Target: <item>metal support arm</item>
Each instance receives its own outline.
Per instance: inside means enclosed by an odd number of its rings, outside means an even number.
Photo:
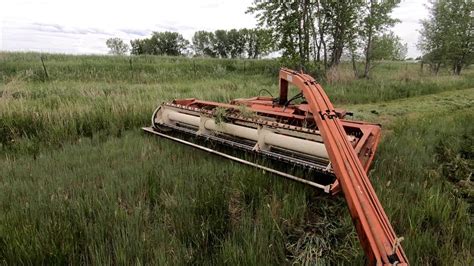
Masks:
[[[321,86],[311,76],[286,69],[281,69],[279,74],[280,80],[280,101],[286,101],[288,93],[288,83],[294,84],[303,94],[308,103],[310,111],[313,115],[326,147],[333,169],[342,189],[361,243],[371,265],[408,265],[408,261],[402,248],[398,243],[397,238],[388,218],[383,209],[366,173],[353,148],[347,139],[346,134],[332,104]]]

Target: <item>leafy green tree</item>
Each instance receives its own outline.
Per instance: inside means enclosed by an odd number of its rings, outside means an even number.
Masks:
[[[248,8],[247,12],[255,15],[260,26],[271,30],[273,37],[278,49],[282,51],[282,57],[291,64],[299,64],[303,67],[309,59],[309,53],[307,53],[309,45],[309,33],[310,17],[309,13],[311,9],[307,6],[312,2],[307,0],[289,1],[261,1],[255,0],[252,6]]]
[[[248,58],[254,58],[252,59],[258,58],[263,55],[265,55],[273,51],[274,49],[273,41],[272,37],[272,33],[270,30],[262,29],[242,29],[241,32],[245,40],[245,45],[244,50],[246,53]]]
[[[165,32],[153,32],[151,38],[144,39],[140,40],[139,39],[131,41],[132,50],[132,54],[145,54],[162,55],[179,56],[185,53],[189,43],[182,35],[176,32],[171,32],[167,31]]]
[[[400,0],[357,0],[345,1],[323,0],[267,1],[254,0],[253,4],[246,11],[255,15],[259,25],[271,31],[276,48],[280,50],[285,61],[291,64],[298,64],[303,67],[309,64],[311,56],[316,65],[324,64],[325,69],[338,66],[344,50],[350,50],[354,71],[357,75],[356,63],[359,47],[364,47],[365,64],[364,77],[368,77],[371,68],[373,39],[398,21],[390,16],[391,11],[399,4]]]
[[[226,30],[216,30],[214,33],[214,39],[213,46],[216,53],[220,58],[228,58],[230,54],[230,47],[229,42],[228,35]]]
[[[361,27],[360,36],[364,45],[365,65],[363,77],[369,78],[371,67],[372,69],[371,63],[373,59],[373,43],[375,36],[385,31],[389,27],[393,25],[399,21],[391,17],[390,14],[393,10],[400,2],[400,0],[365,0],[362,11]]]
[[[274,44],[273,46],[271,31],[264,29],[245,29],[217,30],[214,32],[200,31],[196,31],[192,39],[192,48],[196,56],[203,56],[227,58],[229,57],[234,58],[247,56],[249,58],[257,58],[270,52],[273,51]]]
[[[396,35],[392,32],[379,35],[374,37],[373,42],[371,54],[373,60],[404,60],[406,56],[407,52],[407,44],[403,44],[400,37]]]
[[[427,62],[431,65],[434,72],[437,73],[442,63],[452,65],[452,70],[454,74],[459,75],[464,67],[469,65],[473,59],[473,43],[474,21],[472,14],[474,8],[474,4],[472,0],[441,0],[437,1],[431,0],[429,8],[430,16],[428,19],[422,21],[422,28],[418,46],[424,51],[423,61]]]
[[[132,55],[149,54],[156,54],[152,40],[147,38],[148,39],[140,39],[132,40],[130,41],[131,47],[131,53]]]
[[[213,32],[201,31],[196,31],[192,39],[192,43],[193,43],[192,47],[194,51],[195,54],[199,56],[203,56],[216,57],[216,53],[213,46],[215,41],[214,33]]]
[[[130,40],[130,45],[131,47],[130,51],[131,55],[136,55],[145,54],[143,50],[143,43],[142,45],[143,40],[137,39],[133,40]]]
[[[432,71],[437,74],[442,63],[446,63],[447,59],[447,39],[445,35],[448,31],[447,27],[450,19],[446,11],[446,2],[439,2],[430,1],[431,7],[429,7],[430,13],[430,18],[426,20],[422,20],[422,28],[418,46],[425,53],[422,57],[422,63],[426,62],[429,64]]]
[[[357,28],[359,20],[359,12],[363,5],[363,0],[341,1],[323,0],[320,1],[322,10],[324,11],[321,15],[325,16],[327,39],[329,40],[330,60],[327,67],[336,67],[340,62],[341,57],[345,48],[350,48],[354,44],[353,42],[357,37]]]
[[[118,55],[123,55],[127,53],[129,49],[129,46],[121,39],[116,37],[114,38],[110,38],[106,40],[106,44],[109,49],[109,53],[111,54]]]
[[[297,0],[295,1],[254,1],[253,5],[246,12],[254,13],[260,26],[271,30],[273,37],[278,49],[282,51],[282,57],[292,64],[297,62],[302,66],[308,65],[312,56],[315,63],[323,62],[325,68],[338,66],[344,49],[349,48],[356,49],[356,44],[352,41],[357,38],[357,31],[359,19],[359,12],[364,3],[362,0],[342,1],[324,0]]]
[[[151,39],[155,46],[156,54],[163,55],[178,56],[183,55],[185,51],[189,44],[189,41],[185,39],[180,33],[174,32],[164,31],[166,32],[153,32]]]
[[[229,48],[228,54],[229,54],[231,58],[235,58],[242,57],[243,54],[245,50],[245,42],[246,40],[242,30],[241,30],[232,29],[227,32],[228,50]]]

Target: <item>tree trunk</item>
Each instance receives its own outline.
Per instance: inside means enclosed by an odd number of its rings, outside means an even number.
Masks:
[[[371,66],[370,67],[371,61],[371,57],[373,30],[373,26],[369,19],[368,23],[367,44],[365,52],[365,61],[364,78],[368,79]],[[371,18],[373,17],[374,7],[374,0],[370,0],[370,12],[369,17]]]
[[[318,25],[319,43],[317,56],[318,58],[318,62],[322,61],[321,60],[320,55],[321,57],[321,50],[322,48],[323,58],[324,70],[326,73],[327,69],[327,50],[326,43],[324,39],[325,32],[326,30],[324,26],[324,21],[322,21],[322,17],[323,15],[320,10],[321,6],[320,2],[318,0],[317,5],[317,15]]]
[[[368,34],[367,45],[365,53],[365,65],[364,74],[364,78],[369,78],[370,66],[371,61],[372,37],[372,29],[370,29]]]
[[[304,12],[302,15],[301,9],[300,11],[298,7],[297,13],[298,11],[298,45],[300,64],[301,69],[303,69],[305,65],[304,48],[304,38],[303,34],[304,28]],[[298,2],[298,6],[299,8],[299,4]]]
[[[460,75],[461,73],[462,68],[462,64],[458,62],[457,64],[456,62],[454,74],[456,75]]]
[[[345,26],[340,23],[337,23],[335,27],[336,27],[335,31],[333,36],[334,44],[332,51],[330,67],[337,67],[340,62],[342,55],[344,47],[345,39],[344,41],[345,30]]]
[[[340,59],[342,55],[343,47],[343,46],[339,44],[340,42],[339,40],[338,43],[333,49],[331,59],[330,67],[337,67],[340,62]]]
[[[440,67],[441,63],[439,62],[440,63],[436,63],[435,68],[435,75],[439,75],[438,74]]]
[[[461,58],[458,62],[456,72],[457,75],[460,75],[461,73],[462,68],[463,64],[465,61],[467,54],[468,53],[464,52]]]
[[[317,62],[321,62],[321,44],[320,44],[318,45],[317,46]]]
[[[318,36],[316,31],[316,27],[312,8],[310,8],[309,14],[310,24],[313,42],[313,50],[314,54],[313,55],[313,59],[315,62],[315,63],[320,61],[320,45],[318,42]]]
[[[318,43],[317,40],[318,36],[316,35],[319,34],[319,36],[322,36],[323,32],[321,24],[321,23],[320,4],[318,0],[316,7],[317,9],[316,18],[317,16],[318,29],[318,33],[316,33],[316,29],[314,26],[314,33],[315,43]],[[317,61],[320,62],[321,62],[321,50],[322,46],[321,37],[319,43],[319,44],[317,46]]]
[[[318,54],[317,52],[318,57],[318,61],[321,62],[321,49],[322,49],[324,65],[326,70],[327,61],[326,48],[326,44],[324,38],[324,31],[321,26],[320,28],[319,26],[319,41]],[[321,23],[320,21],[319,23]]]
[[[309,24],[310,19],[309,4],[309,0],[304,0],[303,4],[304,4],[303,8],[303,12],[304,16],[303,15],[304,42],[304,47],[305,61],[308,62],[310,61],[310,44],[309,46],[310,40],[310,29],[313,25]]]
[[[323,37],[320,39],[322,40],[323,48],[324,65],[325,72],[327,69],[328,64],[327,59],[327,49],[326,44]]]
[[[352,66],[354,74],[354,77],[357,78],[358,78],[358,74],[356,62],[355,58],[355,54],[353,49],[351,49],[351,56]]]
[[[320,60],[320,45],[318,42],[318,38],[315,27],[314,26],[312,22],[312,29],[313,47],[313,51],[314,53],[313,60],[316,64],[317,61],[319,64]]]

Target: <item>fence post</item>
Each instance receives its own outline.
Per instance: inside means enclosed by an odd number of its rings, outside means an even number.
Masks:
[[[50,80],[49,79],[49,77],[44,61],[44,56],[42,55],[41,54],[40,59],[42,63],[42,65],[46,79]]]

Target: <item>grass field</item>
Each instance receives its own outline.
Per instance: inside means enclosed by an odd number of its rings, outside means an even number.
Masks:
[[[277,95],[278,60],[223,60],[144,56],[132,57],[48,55],[44,59],[47,75],[37,53],[0,53],[0,261],[4,264],[83,264],[286,264],[294,263],[327,264],[363,264],[364,257],[343,198],[330,196],[301,185],[142,133],[139,127],[148,125],[152,111],[161,102],[175,98],[193,97],[225,102],[233,98],[255,96],[263,88]],[[473,190],[472,175],[474,163],[474,70],[468,69],[459,77],[443,73],[438,76],[422,73],[418,64],[398,62],[382,62],[375,68],[372,80],[353,80],[348,66],[343,65],[339,71],[325,80],[323,85],[335,105],[355,112],[355,117],[383,124],[383,139],[370,174],[376,191],[397,233],[405,238],[402,243],[412,265],[472,265],[474,261]]]

